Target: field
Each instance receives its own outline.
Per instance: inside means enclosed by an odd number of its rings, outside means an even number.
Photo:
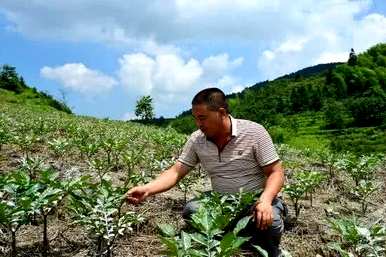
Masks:
[[[169,191],[151,198],[139,206],[127,205],[123,194],[132,186],[148,182],[163,170],[174,163],[187,137],[170,129],[160,129],[121,121],[99,120],[94,118],[74,116],[51,110],[24,108],[20,105],[3,102],[0,107],[0,199],[0,256],[165,256],[164,251],[171,248],[160,237],[159,224],[171,224],[179,230],[187,228],[180,214],[187,200],[210,188],[210,182],[201,168],[197,166],[181,184]],[[292,256],[385,256],[386,220],[386,164],[384,155],[354,155],[348,152],[336,154],[323,147],[294,148],[287,145],[276,145],[284,164],[286,176],[286,187],[284,191],[284,198],[289,207],[290,215],[286,221],[286,230],[282,239],[282,247]],[[185,231],[182,238],[176,235],[175,241],[189,238],[190,245],[183,245],[179,251],[183,253],[191,248],[199,247]],[[250,256],[248,252],[240,251],[237,256]],[[301,146],[301,141],[295,144]]]

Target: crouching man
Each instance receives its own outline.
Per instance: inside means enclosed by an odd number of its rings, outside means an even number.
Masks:
[[[263,126],[252,121],[237,119],[230,115],[224,94],[219,88],[207,88],[196,94],[192,101],[192,112],[196,124],[199,129],[192,134],[186,143],[180,156],[176,163],[154,180],[146,185],[134,187],[127,192],[128,201],[137,204],[152,195],[169,190],[174,186],[199,162],[210,177],[213,191],[221,193],[238,193],[241,187],[245,192],[255,192],[262,191],[258,201],[255,205],[253,212],[255,224],[252,232],[253,242],[258,244],[268,252],[270,257],[281,256],[279,245],[284,228],[282,216],[284,211],[282,199],[277,197],[284,183],[284,174],[280,159],[276,152],[270,136]],[[197,201],[189,201],[185,207],[183,213],[184,218],[188,218],[197,208]]]

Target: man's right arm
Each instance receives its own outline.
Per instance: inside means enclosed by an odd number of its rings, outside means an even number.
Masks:
[[[165,171],[153,181],[145,185],[135,187],[128,191],[126,195],[129,202],[132,203],[137,204],[141,202],[151,195],[157,194],[168,190],[177,184],[182,178],[186,176],[190,169],[189,167],[179,161],[177,161],[173,166]]]

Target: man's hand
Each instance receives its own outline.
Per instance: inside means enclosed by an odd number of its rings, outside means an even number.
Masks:
[[[145,200],[149,195],[149,191],[146,186],[136,186],[128,191],[126,194],[127,198],[127,201],[132,204],[138,204]]]
[[[130,190],[126,193],[127,201],[133,204],[138,204],[145,200],[149,196],[157,194],[165,191],[176,185],[189,171],[191,168],[178,161],[174,165],[167,170],[161,173],[161,175],[151,182],[145,185],[135,187]]]
[[[271,203],[267,202],[258,202],[255,208],[253,217],[255,221],[256,225],[257,228],[261,230],[266,230],[272,224],[273,220],[273,209]]]

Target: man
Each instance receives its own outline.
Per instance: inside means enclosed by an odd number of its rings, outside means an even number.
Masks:
[[[268,132],[260,125],[251,121],[236,119],[229,115],[228,108],[224,94],[219,88],[210,88],[200,91],[192,100],[192,111],[198,130],[192,134],[186,143],[177,162],[153,181],[145,185],[132,188],[127,194],[128,201],[132,203],[140,203],[149,196],[169,190],[175,185],[199,162],[208,173],[211,180],[213,190],[222,193],[238,193],[241,187],[245,191],[263,191],[255,206],[254,217],[256,228],[254,235],[258,243],[269,252],[269,256],[280,256],[279,242],[283,229],[283,222],[282,218],[283,206],[281,201],[277,196],[283,186],[284,174],[281,163]],[[185,214],[195,211],[190,201],[184,209]]]

